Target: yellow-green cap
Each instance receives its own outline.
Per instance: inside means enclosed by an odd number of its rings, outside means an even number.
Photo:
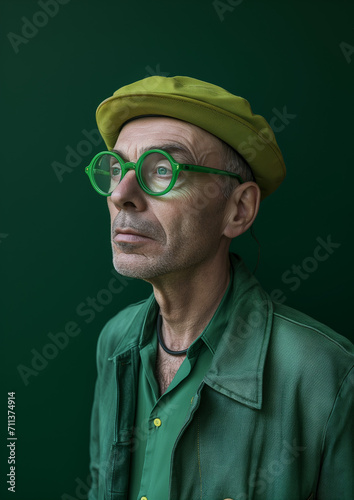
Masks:
[[[286,171],[283,158],[270,125],[262,116],[253,114],[249,102],[241,97],[232,94],[220,87],[193,78],[182,76],[168,77],[152,76],[123,87],[114,92],[113,96],[103,101],[97,109],[96,114],[98,128],[108,148],[113,149],[122,126],[129,120],[140,116],[153,115],[166,116],[186,121],[208,131],[228,144],[244,157],[250,166],[261,191],[263,199],[274,191],[283,181]]]

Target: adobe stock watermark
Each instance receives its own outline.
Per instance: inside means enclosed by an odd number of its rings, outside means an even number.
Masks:
[[[273,115],[269,121],[272,130],[268,127],[260,130],[259,135],[250,134],[247,139],[241,142],[238,147],[237,152],[240,153],[247,162],[252,162],[259,151],[263,151],[267,144],[274,144],[274,135],[273,130],[278,133],[282,132],[298,115],[289,113],[286,106],[284,106],[280,112],[275,106],[272,110]],[[189,210],[196,215],[209,204],[210,201],[222,195],[227,190],[225,183],[226,178],[220,178],[220,176],[211,175],[212,180],[204,185],[201,192],[197,192],[193,198],[193,203]]]
[[[213,0],[212,4],[220,21],[223,22],[225,18],[224,14],[229,13],[234,11],[235,7],[239,6],[243,1],[244,0]]]
[[[148,426],[152,425],[150,421],[150,417],[146,417],[141,423],[139,427],[135,426],[132,433],[130,452],[135,452],[139,448],[141,444],[146,442],[151,434],[151,428]],[[163,400],[159,401],[157,407],[160,415],[164,415],[165,416],[160,418],[166,418],[166,416],[169,416],[178,410],[178,405],[169,401]]]
[[[88,159],[92,153],[94,145],[96,147],[104,141],[96,128],[89,131],[84,128],[81,132],[85,139],[80,140],[74,148],[68,144],[65,148],[67,153],[63,164],[57,161],[52,161],[51,166],[59,182],[62,183],[65,174],[71,173],[74,169],[82,164],[83,159]]]
[[[263,151],[267,144],[274,144],[274,132],[279,133],[285,130],[285,128],[298,116],[295,114],[289,113],[285,104],[280,112],[275,106],[272,110],[273,115],[268,122],[271,128],[265,128],[260,130],[258,135],[250,134],[247,139],[239,144],[238,151],[247,162],[251,162],[257,155],[257,151]]]
[[[339,45],[341,51],[348,65],[349,64],[352,62],[352,61],[354,53],[354,46],[344,41],[342,41]]]
[[[354,386],[354,369],[352,369],[348,377],[348,379],[352,386]]]
[[[87,500],[91,485],[92,481],[89,473],[85,481],[78,477],[75,478],[75,481],[76,485],[74,494],[75,496],[70,495],[72,494],[64,493],[62,494],[60,500]]]
[[[316,272],[322,262],[325,262],[342,244],[332,241],[332,235],[328,235],[324,240],[321,236],[316,238],[317,245],[313,250],[311,255],[304,258],[300,263],[294,264],[282,274],[281,279],[283,283],[289,287],[290,291],[294,292],[301,286],[302,282],[310,278],[311,275]],[[283,303],[288,299],[282,289],[273,289],[271,293],[270,292],[271,299],[277,302]]]
[[[282,448],[279,455],[279,458],[271,461],[267,464],[258,468],[255,472],[251,474],[248,480],[249,487],[254,488],[254,492],[252,495],[252,499],[254,494],[259,495],[264,495],[267,489],[267,487],[275,481],[277,477],[281,476],[294,461],[300,458],[301,454],[305,451],[307,447],[299,445],[296,438],[294,438],[292,444],[285,440],[282,441]],[[251,498],[247,492],[243,492],[235,496],[235,500],[248,500]]]
[[[111,466],[110,458],[105,458],[101,457],[98,470],[93,471],[96,476],[94,480],[90,473],[87,476],[85,480],[79,477],[75,477],[75,491],[71,494],[67,493],[63,493],[60,498],[60,500],[87,500],[91,489],[93,487],[94,493],[98,493],[96,491],[97,482],[98,484],[100,478],[104,481],[106,478],[106,473],[107,469]]]
[[[144,418],[139,427],[135,426],[132,433],[130,444],[130,453],[135,452],[143,442],[146,442],[151,432],[150,428],[151,424],[150,418]],[[73,495],[68,493],[63,493],[60,500],[87,500],[92,483],[91,473],[89,474],[84,482],[79,476],[75,478],[76,487]],[[167,402],[165,400],[161,400],[158,404],[159,411],[164,413],[165,417],[170,415],[177,411],[178,407],[175,403]],[[108,466],[112,466],[108,459],[99,464],[98,476],[101,476],[102,480],[106,479],[105,475]],[[126,456],[122,455],[115,460],[115,466],[118,467],[123,464]],[[95,484],[97,482],[96,478]]]
[[[50,362],[57,358],[60,353],[70,345],[70,341],[82,332],[82,330],[76,317],[75,320],[71,320],[66,323],[61,331],[55,333],[49,332],[47,335],[48,342],[39,348],[32,348],[30,351],[30,361],[26,364],[18,364],[17,370],[25,386],[29,385],[31,377],[37,377],[48,366]],[[105,288],[99,290],[95,297],[88,296],[81,302],[77,306],[75,310],[77,317],[84,318],[84,323],[89,324],[96,318],[97,314],[103,311],[113,300],[115,295],[122,293],[127,286],[131,278],[127,278],[120,275],[113,269],[111,272],[113,276],[108,282]]]
[[[141,95],[135,95],[134,100],[126,103],[125,109],[121,111],[120,115],[120,119],[123,123],[126,119],[127,120],[133,116],[132,111],[137,108],[146,101],[147,95],[154,91],[159,84],[156,80],[148,77],[155,76],[167,76],[171,73],[163,72],[160,68],[160,64],[157,64],[155,69],[148,65],[144,68],[147,73],[144,77],[144,79],[140,81]],[[107,131],[115,124],[111,120],[105,117],[105,125]]]
[[[90,160],[90,156],[93,151],[93,147],[97,147],[104,142],[97,128],[90,131],[84,129],[80,132],[84,138],[79,141],[77,145],[73,147],[70,145],[65,146],[66,154],[64,162],[54,161],[50,164],[56,177],[60,183],[63,182],[65,174],[69,174],[82,164],[83,159]],[[144,78],[147,78],[153,76],[167,76],[171,73],[161,71],[160,64],[157,64],[155,68],[148,65],[145,68],[146,74]],[[143,94],[141,98],[136,97],[135,101],[130,104],[125,111],[128,119],[129,111],[140,105],[146,98]],[[151,91],[157,83],[150,80],[145,82],[141,81],[142,88]],[[109,128],[109,124],[107,122],[105,127]],[[121,113],[120,118],[124,119]]]
[[[20,49],[18,48],[22,45],[25,45],[38,34],[39,30],[47,25],[50,19],[55,18],[60,9],[60,6],[68,4],[71,0],[39,0],[37,3],[40,9],[33,14],[32,19],[25,17],[21,17],[22,24],[21,31],[21,35],[13,32],[8,32],[7,37],[15,53],[18,54]]]
[[[265,300],[260,303],[258,307],[250,312],[246,315],[239,314],[236,319],[231,330],[225,331],[220,340],[220,344],[223,344],[224,348],[224,356],[227,357],[231,354],[236,353],[245,341],[253,336],[255,331],[256,331],[267,322],[268,308],[268,301]]]
[[[10,235],[5,233],[0,233],[0,244],[3,242],[1,241],[5,239]]]
[[[204,209],[209,205],[212,200],[217,198],[224,199],[223,196],[224,190],[226,186],[222,183],[225,182],[226,177],[221,178],[221,176],[210,174],[212,178],[209,182],[203,185],[200,190],[196,190],[190,198],[191,204],[188,209],[188,212],[196,216]],[[178,197],[178,191],[176,195]]]
[[[145,71],[147,71],[147,73],[145,76],[145,78],[147,78],[151,76],[160,76],[167,77],[171,74],[168,72],[163,72],[160,68],[160,63],[158,64],[156,64],[156,69],[155,69],[148,65],[145,67]]]
[[[333,236],[329,235],[324,239],[318,236],[316,239],[317,245],[312,252],[312,255],[304,258],[300,264],[294,264],[282,274],[282,282],[287,285],[290,285],[290,291],[296,291],[300,286],[303,281],[308,279],[318,268],[320,264],[328,259],[342,244],[331,241]],[[268,314],[268,298],[262,302],[258,308],[253,310],[246,316],[239,315],[236,319],[233,329],[222,336],[220,342],[224,344],[225,348],[225,355],[232,354],[238,351],[240,345],[252,336],[257,329],[266,323]],[[276,288],[269,293],[270,300],[283,304],[288,298],[282,289]]]

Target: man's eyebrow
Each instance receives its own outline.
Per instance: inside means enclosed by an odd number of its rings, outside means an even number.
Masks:
[[[183,145],[179,143],[165,143],[161,144],[153,145],[139,149],[139,157],[145,152],[154,149],[160,149],[167,152],[173,156],[174,153],[180,153],[178,157],[182,157],[184,162],[192,164],[196,162],[196,160],[191,152],[188,148]],[[118,154],[125,162],[129,161],[123,152],[122,152],[117,149],[112,149],[112,151]]]

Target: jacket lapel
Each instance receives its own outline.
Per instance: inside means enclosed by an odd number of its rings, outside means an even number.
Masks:
[[[231,262],[234,268],[234,281],[232,293],[231,309],[225,317],[224,330],[214,355],[212,364],[204,379],[205,383],[214,389],[239,402],[256,409],[260,409],[262,405],[262,395],[263,373],[272,324],[273,308],[270,298],[263,290],[256,279],[248,270],[241,260],[231,254]]]

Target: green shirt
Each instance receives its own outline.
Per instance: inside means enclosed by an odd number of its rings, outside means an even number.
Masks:
[[[193,343],[187,351],[187,355],[165,393],[160,397],[158,384],[156,380],[155,373],[157,346],[157,339],[156,328],[153,336],[147,331],[147,343],[140,351],[141,362],[139,371],[138,394],[131,468],[129,500],[139,500],[143,497],[156,500],[164,500],[168,498],[171,457],[173,447],[186,419],[198,387],[211,364],[212,358],[220,338],[220,328],[224,320],[223,316],[229,307],[228,302],[230,298],[229,290],[232,286],[233,277],[231,272],[230,283],[218,308],[211,321],[202,333]]]
[[[287,306],[273,302],[238,256],[230,255],[234,278],[228,293],[228,300],[218,314],[218,339],[210,364],[191,401],[180,413],[184,420],[174,444],[170,457],[168,497],[163,484],[154,498],[150,489],[146,495],[149,500],[217,500],[228,498],[238,500],[354,500],[353,416],[354,347],[348,340],[312,318]],[[144,367],[140,354],[151,341],[151,333],[155,330],[158,306],[152,295],[146,300],[124,309],[105,326],[99,338],[97,349],[97,378],[91,422],[90,463],[92,482],[88,500],[128,500],[132,473],[131,468],[136,457],[136,419],[137,411],[150,415],[154,407],[138,408],[139,383],[147,376],[139,377]],[[146,450],[154,448],[154,437],[160,438],[169,416],[164,415],[159,428],[148,429],[153,439],[146,441]],[[198,366],[198,357],[189,374],[184,380],[188,380]],[[153,487],[142,472],[142,481],[147,488]],[[151,463],[151,472],[156,479],[159,475]],[[156,391],[151,394],[153,405],[157,397]],[[169,395],[178,394],[178,385]],[[205,354],[211,350],[203,346]],[[164,413],[156,412],[157,418]]]

